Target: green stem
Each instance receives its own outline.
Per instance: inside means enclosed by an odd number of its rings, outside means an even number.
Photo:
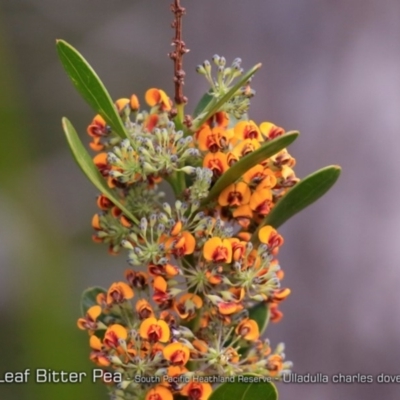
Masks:
[[[182,104],[178,104],[176,105],[177,113],[177,118],[181,126],[182,124],[183,126],[184,116],[184,108],[185,104],[183,102]]]
[[[166,178],[167,181],[170,185],[173,190],[176,197],[177,198],[181,197],[182,194],[186,188],[186,185],[184,172],[174,172],[173,174]]]

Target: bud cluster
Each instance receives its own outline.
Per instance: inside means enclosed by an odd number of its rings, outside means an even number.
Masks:
[[[207,60],[196,68],[197,73],[204,75],[210,85],[210,93],[214,98],[219,99],[223,97],[231,88],[237,78],[241,77],[243,70],[241,66],[242,59],[236,58],[229,67],[226,67],[226,59],[218,55],[214,55],[212,60],[217,69],[216,77],[213,77],[212,72],[212,64]],[[237,119],[240,119],[246,115],[250,105],[250,99],[255,95],[255,91],[250,88],[250,79],[245,85],[238,90],[230,100],[226,102],[222,108],[222,110],[232,115]]]

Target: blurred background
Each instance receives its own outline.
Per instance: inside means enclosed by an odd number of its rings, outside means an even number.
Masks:
[[[286,273],[285,284],[293,293],[283,305],[284,319],[267,331],[272,343],[285,342],[287,358],[293,361],[295,373],[400,374],[400,264],[400,214],[398,210],[400,165],[397,160],[400,147],[400,2],[393,0],[250,0],[246,1],[204,0],[195,2],[183,1],[188,10],[184,23],[184,38],[191,51],[185,58],[186,86],[190,112],[207,87],[205,80],[194,72],[196,65],[218,53],[230,61],[241,56],[245,70],[262,61],[263,67],[252,82],[257,94],[252,103],[251,118],[258,122],[269,120],[289,130],[298,129],[303,135],[289,150],[297,158],[297,174],[302,177],[325,165],[338,164],[344,168],[341,179],[327,196],[280,228],[286,240],[279,259]],[[81,138],[94,114],[73,89],[56,56],[55,38],[66,39],[84,55],[98,73],[114,99],[136,93],[142,101],[146,88],[161,87],[172,95],[172,65],[167,56],[172,36],[169,0],[140,0],[1,0],[0,5],[0,203],[0,377],[4,372],[40,368],[71,371],[89,371],[87,337],[74,326],[79,313],[79,295],[88,285],[107,285],[121,277],[126,265],[124,256],[108,257],[105,247],[92,243],[90,223],[97,193],[72,160],[60,124],[61,116],[67,116],[81,132]],[[398,384],[279,384],[281,399],[304,399],[313,400],[398,398]],[[107,399],[104,387],[86,381],[81,384],[34,384],[32,378],[30,384],[0,384],[1,400]]]

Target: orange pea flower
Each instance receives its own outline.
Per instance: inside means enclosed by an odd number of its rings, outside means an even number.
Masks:
[[[107,352],[102,350],[102,344],[101,340],[97,337],[93,335],[90,338],[90,343],[89,341],[90,346],[93,350],[90,354],[90,360],[94,362],[99,366],[104,367],[106,367],[110,365],[110,361],[108,357],[108,353]]]
[[[164,358],[171,362],[171,364],[179,366],[183,366],[188,362],[190,355],[190,351],[188,347],[181,343],[177,342],[176,342],[166,346],[163,350],[163,352]]]
[[[150,275],[154,277],[159,276],[164,276],[171,277],[176,276],[179,272],[179,270],[177,266],[168,263],[164,265],[160,264],[154,264],[150,263],[148,266],[148,270]]]
[[[263,227],[259,230],[258,235],[260,242],[268,245],[268,246],[272,251],[273,254],[276,254],[278,252],[279,248],[283,244],[284,240],[282,236],[271,226],[268,225]]]
[[[148,341],[152,343],[161,342],[167,342],[170,338],[170,329],[167,323],[162,320],[157,320],[154,316],[146,319],[141,323],[139,331],[140,335],[143,339],[150,340]]]
[[[250,223],[253,218],[253,212],[249,205],[248,204],[237,207],[233,210],[232,215],[240,225],[243,229],[248,229]]]
[[[257,190],[267,188],[273,188],[276,184],[277,179],[273,171],[267,168],[262,165],[258,164],[247,171],[243,176],[244,181],[250,185],[257,185]]]
[[[272,297],[272,301],[275,302],[280,302],[287,298],[290,295],[291,291],[289,288],[282,288],[274,291],[274,293]]]
[[[268,357],[267,369],[269,370],[269,371],[272,377],[273,377],[279,374],[283,367],[283,363],[282,356],[277,354],[273,354]]]
[[[186,293],[176,302],[174,303],[174,307],[175,311],[179,314],[180,318],[189,320],[195,316],[196,309],[200,309],[202,307],[203,303],[202,299],[197,295],[190,293]]]
[[[155,302],[160,305],[170,301],[170,295],[168,292],[168,285],[166,280],[161,276],[158,276],[154,279],[153,284],[153,288],[154,292],[152,297]]]
[[[244,182],[240,182],[235,184],[232,184],[225,188],[220,194],[218,198],[218,203],[222,206],[228,206],[235,207],[245,205],[249,203],[251,195],[250,187]]]
[[[79,329],[84,330],[88,329],[91,330],[96,330],[98,325],[96,321],[97,319],[101,314],[102,310],[100,306],[96,305],[91,307],[87,310],[85,317],[81,318],[78,319],[77,324]]]
[[[246,248],[246,243],[245,241],[241,241],[237,238],[230,238],[228,239],[231,243],[232,247],[232,257],[234,261],[239,261],[243,256],[245,252]]]
[[[134,94],[133,94],[130,99],[130,107],[132,111],[137,111],[140,107],[139,101],[136,95]]]
[[[262,136],[260,131],[257,125],[252,121],[240,121],[235,125],[234,130],[235,138],[239,140],[252,139],[259,140],[257,141],[262,141]]]
[[[270,189],[262,189],[260,190],[256,190],[251,196],[249,204],[251,209],[257,213],[258,214],[263,216],[267,215],[270,211],[272,206],[272,193]]]
[[[137,272],[131,269],[127,269],[124,273],[125,278],[129,284],[132,288],[135,287],[141,289],[147,287],[148,283],[148,276],[149,275],[144,272]]]
[[[217,304],[218,310],[221,315],[230,315],[242,310],[243,306],[236,301],[222,301]]]
[[[159,106],[162,111],[170,111],[172,107],[172,102],[165,92],[163,90],[159,89],[152,88],[152,89],[147,90],[145,94],[145,99],[147,104],[152,107],[157,106]]]
[[[227,155],[221,152],[217,152],[213,153],[210,152],[205,155],[203,162],[203,167],[208,168],[212,171],[215,177],[218,177],[222,175],[229,167],[227,161]]]
[[[188,396],[189,400],[207,400],[210,396],[212,392],[212,388],[210,384],[206,382],[191,382],[184,386],[184,387],[181,392],[182,395],[187,396]]]
[[[171,253],[178,257],[181,257],[185,255],[192,254],[195,248],[196,243],[195,239],[193,235],[187,231],[183,231],[179,236],[169,238],[166,242],[166,247],[170,249]]]
[[[147,300],[143,299],[141,299],[137,301],[135,308],[141,320],[146,319],[152,317],[154,317],[154,313],[152,308],[150,304]]]
[[[200,130],[197,135],[198,145],[199,149],[203,151],[209,151],[213,153],[217,152],[226,147],[230,139],[233,135],[233,132],[219,127],[215,127],[211,129],[208,125],[204,125]]]
[[[283,314],[278,308],[278,304],[276,303],[270,303],[270,318],[271,322],[277,323],[278,322],[283,318]]]
[[[236,145],[232,151],[233,154],[239,158],[241,158],[250,153],[251,153],[256,150],[260,147],[260,143],[255,139],[246,139],[241,142],[237,145]]]
[[[87,132],[91,137],[95,138],[99,138],[105,136],[109,133],[109,129],[106,124],[106,122],[102,116],[98,114],[99,115],[96,115],[92,121],[92,123],[88,126],[87,131]]]
[[[125,340],[126,340],[127,336],[128,336],[127,329],[121,325],[117,324],[116,324],[109,326],[106,331],[104,336],[103,343],[106,347],[113,348],[117,348],[120,346],[119,341],[120,339]]]
[[[102,210],[107,210],[114,206],[113,205],[112,201],[108,199],[105,195],[102,194],[97,197],[97,201],[96,202],[98,207]]]
[[[203,248],[203,256],[207,261],[211,261],[217,263],[230,263],[232,260],[232,247],[231,242],[227,239],[222,239],[218,237],[214,237],[206,241]]]
[[[151,389],[146,395],[145,400],[173,400],[173,395],[169,389],[162,385],[157,385],[157,386]]]
[[[111,285],[107,293],[107,305],[118,304],[122,303],[134,297],[134,293],[131,287],[125,283],[123,282],[116,282]]]
[[[116,100],[115,104],[119,113],[121,114],[129,107],[130,109],[130,99],[126,98],[122,98],[117,100]]]
[[[246,319],[242,321],[237,326],[235,330],[236,333],[241,336],[246,340],[253,341],[257,340],[259,337],[259,328],[257,322],[254,320],[248,319]]]
[[[279,127],[274,124],[270,122],[262,122],[260,126],[260,130],[264,136],[268,138],[269,139],[273,139],[284,134],[285,132],[283,128]]]

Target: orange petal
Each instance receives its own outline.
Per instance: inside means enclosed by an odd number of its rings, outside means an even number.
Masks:
[[[146,395],[145,400],[173,400],[173,396],[170,390],[164,386],[162,385],[157,385],[157,386],[151,389]]]
[[[190,351],[188,347],[181,343],[177,342],[176,342],[166,346],[163,350],[163,353],[164,357],[174,365],[178,365],[181,366],[185,365],[188,361],[190,356]]]
[[[93,334],[90,338],[90,340],[89,344],[92,349],[100,351],[102,347],[101,339],[94,335]]]
[[[132,95],[130,99],[130,107],[132,111],[137,111],[140,107],[139,101],[136,95]]]

